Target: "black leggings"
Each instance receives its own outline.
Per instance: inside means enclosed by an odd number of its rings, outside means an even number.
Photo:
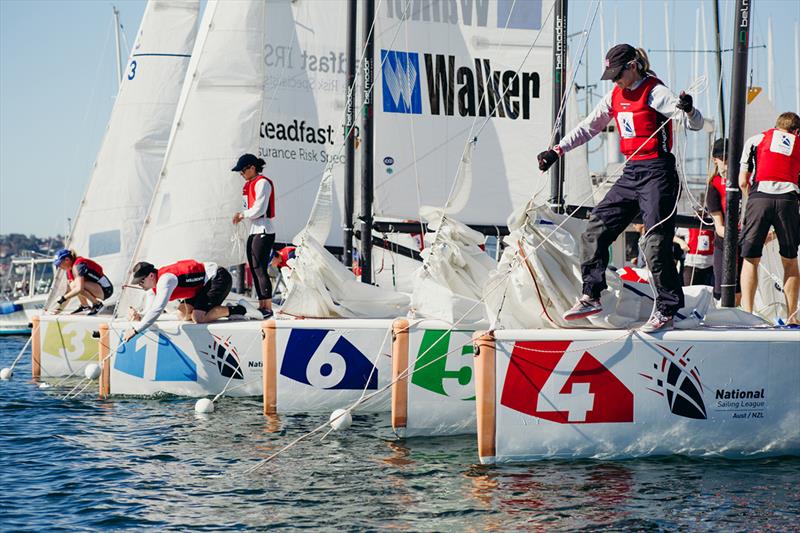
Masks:
[[[259,300],[272,299],[272,286],[268,273],[268,269],[270,256],[275,239],[275,233],[250,234],[247,241],[247,260],[251,270],[256,291]]]

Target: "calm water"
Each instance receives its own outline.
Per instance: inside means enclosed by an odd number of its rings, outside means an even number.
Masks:
[[[55,391],[39,391],[27,381],[30,371],[28,360],[18,365],[15,380],[0,383],[0,531],[134,529],[151,528],[186,531],[262,529],[270,527],[328,530],[606,530],[766,530],[787,531],[800,529],[800,459],[788,458],[753,461],[696,460],[677,457],[617,462],[553,461],[529,465],[486,467],[476,464],[476,447],[471,437],[402,442],[392,439],[387,416],[356,415],[353,427],[346,432],[308,439],[256,473],[244,474],[244,470],[325,420],[324,416],[291,416],[272,423],[262,417],[258,400],[223,399],[212,416],[194,415],[193,400],[176,398],[102,401],[94,399],[94,388],[80,399],[63,401]],[[26,339],[0,339],[0,366],[9,366]]]

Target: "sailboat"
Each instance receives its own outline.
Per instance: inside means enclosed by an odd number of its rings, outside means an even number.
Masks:
[[[52,281],[52,259],[32,256],[19,256],[11,259],[7,276],[2,281],[0,301],[0,335],[25,335],[31,333],[31,320],[43,310]]]
[[[127,279],[129,262],[159,175],[196,33],[200,5],[198,0],[151,0],[147,5],[94,166],[68,242],[68,247],[99,262],[115,288],[115,295],[105,304],[111,309]],[[110,316],[90,316],[69,315],[70,307],[62,315],[43,314],[34,320],[32,345],[34,378],[70,375],[97,361],[99,350],[98,340],[92,335]],[[48,299],[48,308],[66,291],[66,275],[59,270]]]

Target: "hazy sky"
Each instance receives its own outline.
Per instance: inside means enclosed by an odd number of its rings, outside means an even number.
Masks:
[[[75,216],[111,111],[116,91],[112,13],[112,3],[101,0],[0,0],[0,234],[18,232],[46,236],[66,232],[68,219]],[[800,3],[796,0],[754,0],[754,46],[767,43],[767,17],[772,17],[775,48],[775,106],[779,111],[795,109],[795,93],[794,25],[800,20]],[[603,7],[606,42],[612,42],[616,25],[616,42],[638,43],[640,36],[640,5],[644,5],[644,48],[649,49],[654,69],[668,82],[667,54],[654,50],[666,48],[664,2],[653,0],[604,0]],[[712,1],[674,0],[666,4],[672,22],[670,34],[672,48],[694,49],[696,9],[704,3],[707,27],[712,28]],[[145,6],[145,0],[117,0],[129,46],[133,44]],[[690,53],[675,53],[672,86],[676,92],[690,84],[693,78]],[[592,31],[588,55],[591,83],[599,77],[603,48],[600,43],[599,19]],[[750,61],[755,85],[767,85],[767,51],[758,47],[752,51]],[[582,30],[590,0],[570,0],[570,32]],[[733,0],[722,1],[723,48],[731,47]],[[708,56],[710,87],[716,84],[713,55]],[[708,47],[713,48],[713,34],[707,33]],[[704,96],[696,103],[704,111]],[[582,69],[577,83],[585,82]],[[726,85],[726,108],[730,95]]]

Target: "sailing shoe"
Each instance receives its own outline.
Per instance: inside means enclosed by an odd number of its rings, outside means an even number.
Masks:
[[[102,302],[98,302],[97,304],[93,305],[87,314],[89,316],[98,314],[103,308],[104,306]]]
[[[81,305],[69,314],[74,315],[75,315],[91,309],[91,307]]]
[[[260,309],[260,313],[262,314],[262,319],[266,320],[267,319],[271,318],[274,314],[272,310],[266,309]]]
[[[227,305],[229,312],[229,316],[237,316],[242,317],[246,315],[247,311],[245,307],[237,304],[237,305]]]
[[[648,321],[639,328],[640,332],[650,333],[672,329],[674,324],[673,317],[671,316],[667,316],[656,310]]]
[[[263,318],[261,310],[245,299],[243,298],[237,301],[238,305],[245,309],[245,313],[242,314],[251,319],[262,320]]]
[[[564,320],[576,320],[597,314],[602,311],[602,306],[599,298],[595,299],[591,298],[587,295],[583,295],[572,308],[562,315]]]

